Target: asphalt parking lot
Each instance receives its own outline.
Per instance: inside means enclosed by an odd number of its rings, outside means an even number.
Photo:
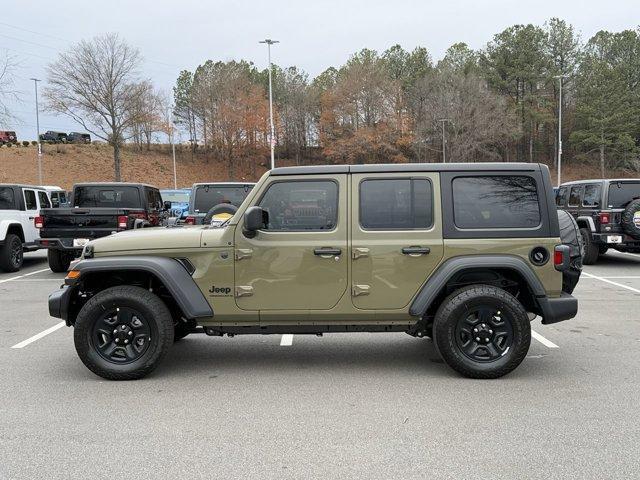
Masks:
[[[60,285],[63,275],[49,272],[42,252],[26,255],[24,270],[15,274],[0,274],[0,387],[0,478],[213,478],[452,478],[520,479],[525,478],[638,478],[640,427],[640,315],[640,255],[608,253],[599,264],[587,268],[575,292],[581,304],[578,318],[547,327],[534,320],[535,338],[525,362],[509,376],[492,381],[462,379],[439,360],[429,340],[413,338],[404,334],[337,334],[324,336],[259,336],[211,338],[196,334],[178,342],[155,374],[136,382],[107,382],[83,367],[73,348],[72,331],[48,315],[46,296]]]

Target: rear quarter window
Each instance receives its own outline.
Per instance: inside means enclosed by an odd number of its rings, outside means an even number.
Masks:
[[[460,229],[479,229],[483,230],[500,229],[535,229],[541,224],[541,215],[536,182],[534,178],[528,176],[502,175],[492,176],[468,176],[454,178],[452,183],[454,220],[456,227]]]
[[[640,198],[640,182],[613,182],[609,185],[608,196],[608,200],[607,202],[608,208],[624,208],[632,200],[636,198]]]
[[[15,195],[12,188],[6,187],[0,187],[0,210],[9,210],[16,209]]]

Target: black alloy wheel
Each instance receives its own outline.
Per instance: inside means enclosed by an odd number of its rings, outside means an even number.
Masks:
[[[157,335],[154,324],[150,324],[142,313],[128,307],[116,307],[115,309],[105,312],[100,318],[95,321],[91,334],[91,341],[98,354],[108,362],[123,364],[131,363],[141,358],[148,349],[153,337]]]
[[[466,315],[459,318],[456,328],[455,336],[457,345],[464,355],[473,361],[482,362],[491,362],[497,360],[507,353],[513,342],[513,331],[512,320],[508,314],[490,305],[482,305],[474,308]]]

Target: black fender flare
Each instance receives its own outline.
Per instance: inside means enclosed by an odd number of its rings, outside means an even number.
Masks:
[[[409,310],[410,315],[420,317],[424,315],[442,289],[453,276],[465,269],[496,268],[514,270],[524,278],[536,299],[546,297],[546,292],[540,280],[526,262],[520,257],[509,255],[470,255],[472,256],[454,257],[441,264],[428,280],[413,300]]]
[[[171,294],[187,319],[210,317],[214,315],[212,308],[203,294],[187,270],[178,260],[166,257],[148,256],[111,256],[109,257],[96,258],[81,260],[72,269],[80,271],[79,281],[89,273],[116,271],[143,271],[152,274],[160,280]]]

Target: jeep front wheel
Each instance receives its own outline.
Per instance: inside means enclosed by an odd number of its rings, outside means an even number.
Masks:
[[[436,314],[433,326],[433,340],[442,358],[450,367],[467,377],[483,379],[498,378],[512,371],[523,361],[529,349],[531,338],[530,324],[526,311],[517,299],[504,290],[488,285],[476,285],[457,290],[444,300]]]
[[[155,369],[173,343],[174,327],[171,315],[167,307],[159,297],[145,289],[133,286],[115,286],[107,289],[92,297],[81,309],[76,320],[74,332],[74,341],[77,353],[84,364],[94,373],[106,379],[115,380],[130,380],[142,378]]]

